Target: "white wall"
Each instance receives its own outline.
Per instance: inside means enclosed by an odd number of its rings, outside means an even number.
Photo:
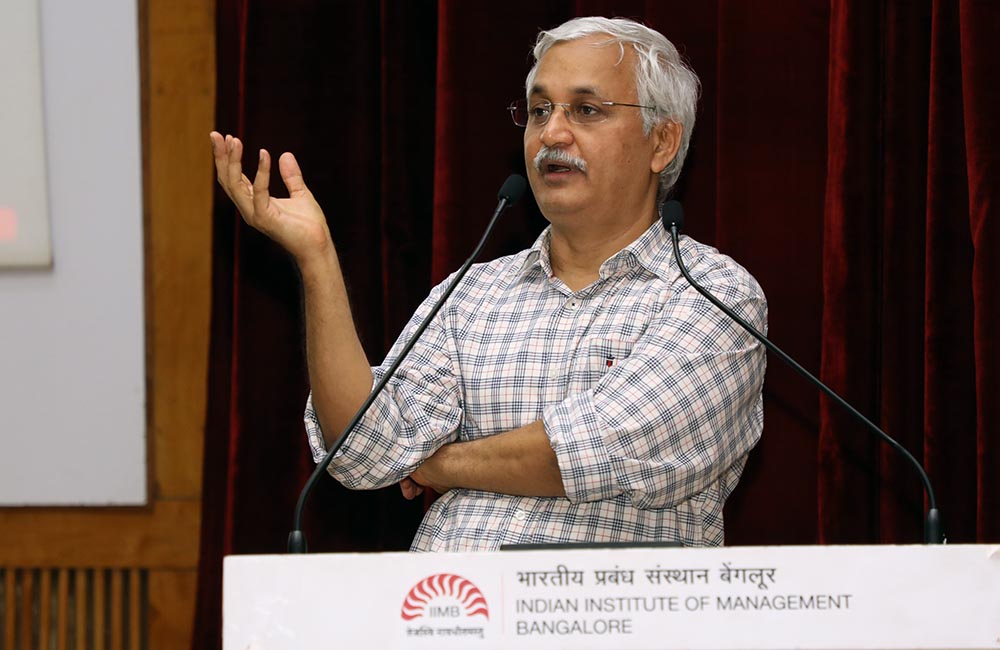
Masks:
[[[78,505],[141,504],[146,502],[146,451],[144,307],[139,68],[136,0],[1,0],[0,15],[26,2],[40,5],[45,143],[53,263],[50,269],[0,269],[0,505]],[[0,143],[0,178],[27,155]],[[0,106],[11,99],[0,78]]]
[[[4,153],[16,155],[0,156],[0,266],[33,266],[48,267],[51,263],[51,246],[48,214],[44,140],[39,15],[37,0],[7,0],[0,8],[0,137]]]

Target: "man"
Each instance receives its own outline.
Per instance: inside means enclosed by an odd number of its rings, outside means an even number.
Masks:
[[[524,149],[531,189],[549,225],[530,250],[473,267],[333,461],[330,472],[349,488],[368,489],[399,483],[409,499],[428,486],[443,494],[427,512],[411,548],[424,551],[494,550],[504,543],[674,541],[693,546],[723,543],[722,508],[761,433],[764,353],[758,343],[686,285],[656,211],[679,175],[693,126],[698,81],[663,35],[626,19],[581,18],[539,35],[525,101],[510,108],[516,123],[525,127]],[[284,153],[278,165],[291,197],[281,201],[268,197],[269,154],[262,149],[254,183],[242,175],[240,140],[211,134],[219,180],[248,223],[272,237],[295,257],[304,284],[308,365],[312,391],[305,418],[315,458],[321,458],[443,290],[439,285],[419,308],[381,367],[371,368],[353,327],[343,280],[324,215],[306,187],[293,155]],[[766,328],[766,304],[758,284],[736,262],[686,237],[680,248],[693,277],[759,327]]]

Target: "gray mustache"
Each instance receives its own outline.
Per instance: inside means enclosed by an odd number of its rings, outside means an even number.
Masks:
[[[542,172],[542,166],[546,164],[562,164],[576,169],[584,173],[587,173],[587,164],[585,160],[569,154],[564,150],[559,148],[552,148],[543,145],[534,158],[533,163],[538,172]]]

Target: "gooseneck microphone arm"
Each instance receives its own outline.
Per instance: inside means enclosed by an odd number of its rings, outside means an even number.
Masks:
[[[394,375],[401,364],[415,344],[445,303],[481,252],[499,217],[505,210],[517,202],[525,192],[527,184],[525,179],[519,175],[510,175],[499,190],[497,207],[482,237],[473,252],[457,272],[430,312],[419,325],[403,348],[341,434],[330,447],[325,457],[316,467],[300,493],[294,515],[294,526],[288,537],[288,553],[301,554],[307,551],[306,539],[302,530],[302,516],[307,499],[320,477],[325,474],[329,465],[347,438]]]
[[[924,544],[939,544],[943,542],[940,513],[937,509],[935,495],[928,476],[919,462],[903,446],[873,423],[834,391],[794,360],[755,328],[696,282],[690,275],[683,262],[679,247],[679,232],[683,227],[683,208],[678,201],[668,201],[660,207],[661,220],[664,226],[671,235],[674,255],[683,276],[696,290],[759,341],[770,351],[808,380],[905,458],[913,467],[919,475],[927,495],[928,507],[924,524]]]

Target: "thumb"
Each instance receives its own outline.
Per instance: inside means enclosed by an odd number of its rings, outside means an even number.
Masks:
[[[310,193],[304,182],[299,165],[293,154],[289,152],[284,152],[279,159],[279,171],[291,197],[295,197],[301,195]]]

